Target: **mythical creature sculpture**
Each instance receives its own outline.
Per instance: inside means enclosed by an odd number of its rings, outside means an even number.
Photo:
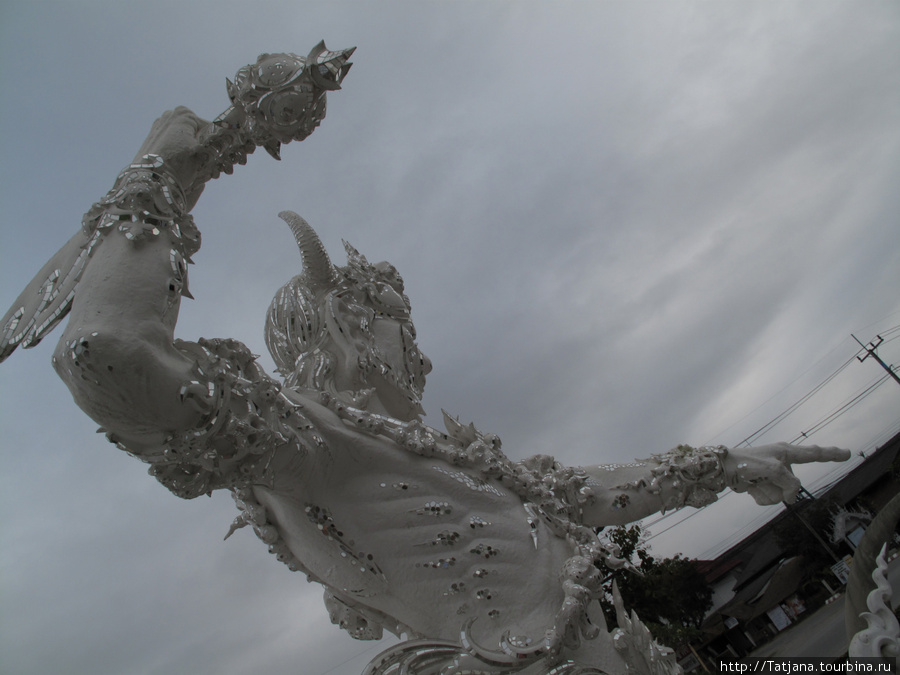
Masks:
[[[616,551],[604,546],[592,528],[630,522],[660,510],[709,504],[726,487],[751,494],[760,504],[794,500],[800,484],[790,470],[791,463],[847,459],[848,451],[776,444],[750,450],[680,447],[631,464],[567,468],[545,455],[514,462],[501,451],[499,439],[445,415],[445,432],[422,424],[420,399],[431,364],[418,347],[402,278],[389,263],[373,264],[347,244],[347,265],[334,265],[312,228],[295,213],[281,213],[296,236],[304,269],[279,291],[268,312],[266,341],[284,381],[265,375],[246,346],[234,340],[177,341],[172,338],[182,296],[189,297],[186,264],[201,242],[190,212],[207,181],[228,172],[259,144],[277,157],[282,143],[308,136],[325,114],[325,91],[339,89],[353,49],[329,53],[321,43],[305,58],[289,54],[263,55],[228,84],[232,107],[210,125],[183,107],[164,114],[108,194],[85,214],[82,230],[49,261],[0,323],[0,357],[38,342],[68,313],[70,318],[52,361],[80,407],[101,425],[110,441],[150,465],[150,473],[175,494],[190,499],[220,488],[231,490],[240,513],[228,534],[248,524],[282,562],[324,586],[331,618],[359,639],[379,639],[384,629],[409,639],[373,660],[366,673],[460,674],[669,672],[677,667],[665,648],[655,644],[637,617],[620,609],[619,627],[608,630],[596,601],[605,566],[622,566]]]
[[[859,613],[859,620],[866,622],[867,627],[850,636],[849,655],[853,657],[881,657],[897,659],[900,654],[900,623],[891,608],[892,589],[887,577],[888,564],[886,558],[887,544],[880,551],[871,577],[875,587],[867,597],[866,604],[868,611]]]
[[[851,657],[888,657],[896,660],[900,655],[900,625],[891,609],[893,590],[888,582],[886,552],[900,521],[900,494],[893,497],[873,518],[862,537],[854,554],[845,597],[845,617],[847,636],[850,641],[848,652]]]

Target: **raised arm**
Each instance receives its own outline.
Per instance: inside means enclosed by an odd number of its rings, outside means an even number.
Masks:
[[[196,179],[205,168],[207,157],[197,137],[209,125],[184,107],[164,114],[155,124],[132,165],[121,173],[112,191],[85,216],[85,229],[94,233],[94,249],[79,282],[67,327],[54,352],[54,367],[70,389],[79,406],[113,436],[137,452],[159,447],[168,434],[197,426],[205,412],[200,397],[183,395],[181,387],[195,379],[192,360],[175,347],[173,334],[182,295],[188,295],[186,263],[199,246],[199,235],[188,213],[200,196],[205,182]]]
[[[583,507],[584,523],[595,527],[625,524],[656,513],[687,506],[702,507],[717,500],[717,495],[726,488],[739,492],[749,492],[760,505],[794,501],[801,486],[791,469],[791,464],[827,461],[844,461],[850,457],[850,451],[838,448],[813,446],[793,446],[783,443],[752,448],[737,449],[679,446],[671,451],[626,465],[605,465],[584,467],[592,497]]]
[[[182,124],[180,139],[163,117],[155,126],[134,164],[121,174],[113,190],[86,215],[82,229],[47,262],[0,320],[0,363],[19,347],[27,348],[38,344],[70,311],[80,280],[111,223],[109,215],[115,215],[119,227],[124,219],[136,224],[147,214],[155,221],[161,216],[167,222],[189,211],[207,181],[233,171],[234,164],[245,164],[247,155],[260,145],[278,160],[281,144],[308,137],[325,116],[325,92],[341,88],[341,83],[351,65],[348,60],[356,48],[330,52],[321,41],[305,58],[290,54],[262,54],[255,63],[239,69],[234,82],[228,81],[228,94],[233,104],[212,123],[199,130]],[[143,231],[158,235],[155,222]],[[128,228],[134,235],[143,233],[136,225]],[[184,108],[174,114],[187,113]]]
[[[0,323],[0,361],[18,347],[34,346],[69,313],[70,321],[54,353],[54,366],[79,404],[112,439],[136,454],[168,466],[188,466],[179,460],[178,438],[198,449],[223,422],[224,416],[217,413],[226,399],[247,401],[248,392],[234,389],[235,383],[246,382],[251,371],[263,388],[276,385],[258,373],[245,347],[235,342],[177,343],[172,338],[182,296],[188,296],[187,265],[201,240],[190,213],[207,182],[245,162],[247,155],[260,145],[278,159],[281,144],[306,138],[324,118],[326,91],[339,89],[354,49],[329,52],[321,42],[305,58],[290,54],[264,54],[253,64],[240,69],[227,89],[232,105],[211,124],[183,107],[166,113],[156,121],[132,164],[120,173],[111,190],[84,215],[82,230],[45,265]],[[207,455],[192,457],[196,465],[218,462],[224,455],[213,446]],[[197,482],[181,496],[192,495],[203,486]],[[247,403],[247,425],[253,422],[252,406]]]

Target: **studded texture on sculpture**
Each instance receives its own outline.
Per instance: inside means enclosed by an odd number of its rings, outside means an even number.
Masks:
[[[501,451],[500,439],[444,413],[444,431],[423,425],[421,399],[431,363],[419,348],[402,277],[390,263],[374,263],[345,243],[346,265],[335,264],[311,226],[291,211],[280,214],[296,236],[302,271],[277,292],[266,318],[266,341],[282,380],[267,376],[245,345],[232,339],[185,342],[172,339],[181,299],[189,296],[187,264],[200,245],[200,233],[190,214],[206,182],[230,171],[259,145],[278,158],[282,144],[306,138],[325,117],[325,92],[340,89],[353,49],[330,53],[321,43],[306,58],[290,54],[262,55],[227,84],[232,106],[211,124],[182,107],[158,119],[134,161],[84,217],[82,230],[51,259],[0,323],[0,358],[37,343],[68,313],[69,322],[54,354],[54,366],[82,409],[101,425],[109,440],[148,464],[152,475],[176,495],[190,499],[221,488],[231,490],[239,513],[227,536],[248,525],[280,561],[323,586],[330,618],[359,640],[379,639],[385,629],[408,639],[373,659],[366,674],[530,674],[668,672],[678,669],[671,655],[617,599],[619,626],[606,627],[597,601],[605,568],[623,566],[617,551],[601,543],[593,528],[627,523],[661,510],[710,504],[725,487],[750,494],[761,504],[793,500],[800,485],[789,469],[792,463],[846,459],[847,451],[776,444],[749,450],[679,447],[630,464],[565,467],[546,454],[516,462]]]

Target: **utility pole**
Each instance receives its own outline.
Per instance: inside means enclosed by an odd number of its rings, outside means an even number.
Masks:
[[[806,528],[824,549],[837,563],[842,560],[825,541],[822,537],[800,514],[797,507],[802,503],[815,500],[815,497],[801,486],[798,496],[798,500],[793,504],[789,504],[783,502],[786,509],[796,517]]]
[[[880,358],[876,352],[877,347],[883,342],[883,338],[879,335],[876,336],[878,342],[870,342],[868,346],[865,345],[857,339],[855,335],[851,334],[851,337],[867,352],[865,356],[861,357],[857,356],[858,360],[862,362],[871,355],[874,358],[882,368],[886,370],[893,379],[900,385],[900,377],[894,372],[893,367],[888,365]]]

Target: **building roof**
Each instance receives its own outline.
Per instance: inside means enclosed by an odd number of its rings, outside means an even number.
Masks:
[[[714,584],[730,572],[736,567],[742,563],[738,558],[728,559],[717,558],[713,560],[700,560],[694,561],[697,569],[704,577],[705,581],[709,584]]]
[[[743,621],[748,621],[767,611],[795,592],[803,580],[806,565],[802,556],[796,556],[782,561],[777,565],[772,567],[738,592],[729,602],[718,610],[719,615],[732,616]]]
[[[857,498],[862,493],[879,480],[889,475],[900,451],[900,433],[867,457],[864,462],[849,472],[821,496],[824,497],[836,497],[845,504]]]

